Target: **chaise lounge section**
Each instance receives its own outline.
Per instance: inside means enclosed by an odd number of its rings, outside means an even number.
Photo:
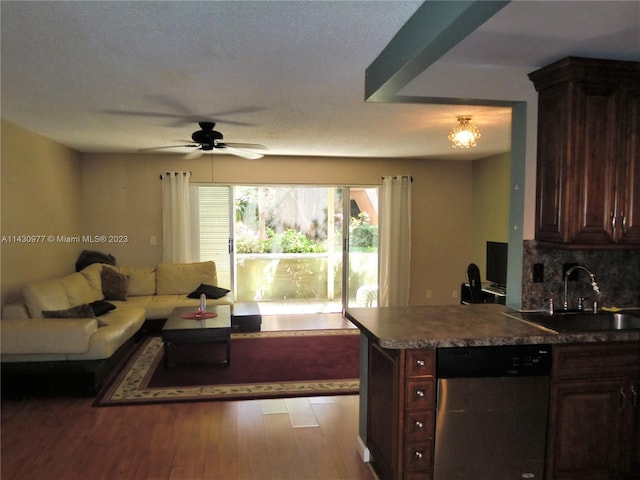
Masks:
[[[69,387],[84,394],[95,395],[113,368],[130,350],[145,322],[160,323],[177,307],[198,307],[200,294],[206,292],[209,304],[228,304],[233,309],[233,295],[229,290],[217,287],[217,275],[215,263],[210,261],[189,264],[163,263],[153,267],[119,267],[98,263],[91,264],[80,271],[63,277],[30,284],[23,288],[23,300],[3,306],[1,325],[1,353],[3,393],[20,393],[37,385],[45,389],[52,387],[59,389]]]

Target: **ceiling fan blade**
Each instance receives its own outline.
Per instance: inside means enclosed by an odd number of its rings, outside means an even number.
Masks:
[[[239,148],[231,147],[227,144],[225,144],[226,146],[222,148],[230,154],[241,157],[247,159],[253,160],[262,158],[265,155],[261,154],[247,151]]]
[[[267,148],[266,146],[259,144],[243,143],[227,142],[223,142],[225,146],[234,148],[247,149],[257,149],[266,150]]]
[[[139,152],[150,151],[166,149],[179,148],[188,148],[199,147],[199,145],[195,144],[184,144],[180,145],[174,145],[168,146],[154,147],[148,148],[138,149]]]
[[[184,156],[184,159],[189,160],[195,159],[198,158],[203,155],[204,152],[203,152],[202,148],[198,148],[198,149],[192,151]]]

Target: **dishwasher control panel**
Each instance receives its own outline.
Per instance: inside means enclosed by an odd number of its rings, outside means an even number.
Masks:
[[[513,376],[547,376],[551,374],[551,345],[508,345],[506,346],[490,346],[468,347],[438,348],[437,353],[436,374],[438,378],[496,377]]]

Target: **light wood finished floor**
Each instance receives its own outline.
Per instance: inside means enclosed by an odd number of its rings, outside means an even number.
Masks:
[[[3,400],[0,414],[0,477],[4,480],[194,480],[273,479],[374,480],[375,476],[357,454],[358,396],[341,396],[222,402],[212,402],[93,408],[92,399],[74,398],[30,398],[18,400]],[[303,320],[307,328],[344,328],[349,322],[335,317]],[[263,325],[268,329],[300,329],[300,319],[269,318]]]
[[[255,401],[186,403],[181,404],[93,408],[90,399],[56,398],[3,401],[1,424],[1,479],[6,480],[128,480],[283,479],[371,480],[375,478],[356,452],[358,396],[335,396]]]

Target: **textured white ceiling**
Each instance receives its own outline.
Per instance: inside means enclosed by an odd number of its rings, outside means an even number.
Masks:
[[[297,155],[471,159],[509,151],[510,108],[412,104],[364,103],[364,71],[422,2],[406,1],[238,1],[147,1],[1,2],[2,118],[83,152],[124,152],[189,142],[198,121],[215,120],[226,141],[263,144],[267,155]],[[561,2],[512,2],[443,58],[442,63],[519,67],[519,75],[567,55],[585,55],[640,60],[640,2]],[[475,150],[452,150],[446,137],[458,114],[469,114],[484,133]],[[434,76],[428,71],[406,87],[414,95],[447,95],[455,91],[456,79]],[[513,99],[496,87],[494,98]]]

